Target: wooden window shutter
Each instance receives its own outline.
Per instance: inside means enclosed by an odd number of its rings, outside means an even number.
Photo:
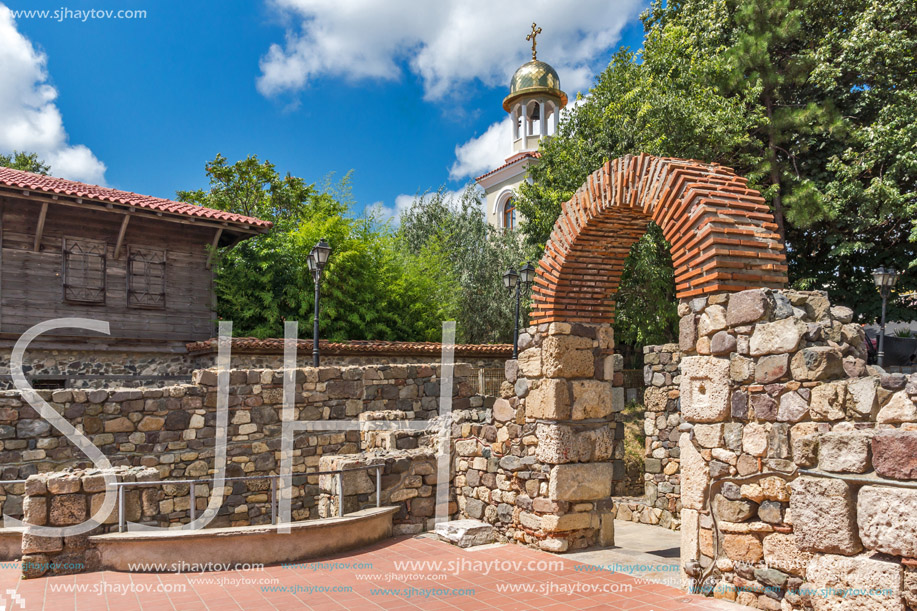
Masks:
[[[129,247],[127,280],[128,284],[127,298],[129,307],[159,309],[165,309],[166,266],[166,255],[164,250],[145,248]]]
[[[64,300],[71,302],[93,304],[104,304],[106,293],[106,242],[78,238],[64,238],[63,245],[63,278]]]

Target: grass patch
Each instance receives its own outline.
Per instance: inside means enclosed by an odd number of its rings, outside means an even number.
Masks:
[[[625,494],[629,496],[642,496],[644,492],[644,465],[645,437],[643,425],[644,421],[644,407],[642,403],[635,401],[626,405],[622,411],[619,420],[624,426],[624,444],[625,482]]]

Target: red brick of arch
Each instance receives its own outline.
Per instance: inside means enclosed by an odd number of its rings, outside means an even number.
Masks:
[[[760,194],[747,186],[747,180],[726,167],[687,160],[640,155],[623,157],[609,162],[589,176],[585,184],[565,203],[540,261],[533,291],[532,323],[557,322],[611,323],[614,319],[613,295],[618,288],[624,261],[632,244],[642,236],[650,219],[660,225],[672,248],[678,298],[763,287],[782,288],[787,283],[785,250],[773,216]]]

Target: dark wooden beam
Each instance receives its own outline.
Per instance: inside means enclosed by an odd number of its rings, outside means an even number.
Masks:
[[[256,228],[244,223],[234,223],[201,217],[192,217],[176,214],[167,214],[130,205],[113,205],[111,209],[107,208],[106,203],[77,198],[69,200],[57,195],[51,197],[33,192],[25,191],[18,191],[14,192],[0,187],[0,196],[14,198],[43,203],[53,203],[59,205],[106,211],[114,213],[127,213],[133,210],[138,215],[150,218],[190,225],[195,225],[205,227],[226,226],[227,231],[252,235],[266,233],[270,229],[261,227]]]
[[[114,252],[114,258],[117,259],[120,257],[120,253],[123,245],[126,232],[129,222],[131,218],[131,214],[129,213],[124,215],[119,232],[116,246]]]
[[[49,203],[45,202],[42,205],[37,226],[33,250],[36,252],[40,252],[40,245],[45,225]]]
[[[211,269],[213,256],[215,251],[218,246],[219,242],[223,232],[223,228],[219,228],[216,233],[212,243],[212,248],[208,254],[206,265],[206,269]]]

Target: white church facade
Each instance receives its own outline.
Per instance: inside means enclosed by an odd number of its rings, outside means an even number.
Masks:
[[[501,166],[476,178],[476,182],[485,192],[488,222],[495,227],[513,229],[518,226],[519,217],[514,204],[519,185],[526,179],[528,167],[537,159],[541,140],[552,136],[558,128],[560,110],[567,105],[567,96],[560,88],[560,80],[555,70],[549,64],[537,60],[535,37],[542,31],[533,24],[533,31],[526,39],[532,41],[532,60],[521,66],[512,77],[509,95],[503,100],[503,107],[513,119],[512,138],[512,153]]]

